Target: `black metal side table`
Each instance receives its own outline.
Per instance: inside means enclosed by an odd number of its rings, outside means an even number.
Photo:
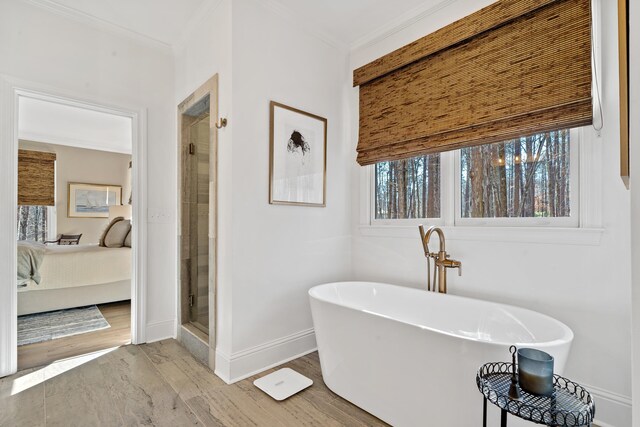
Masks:
[[[476,378],[477,387],[484,397],[483,410],[483,427],[487,427],[487,400],[500,408],[501,412],[501,427],[507,427],[507,414],[511,414],[523,419],[548,426],[590,426],[593,421],[595,413],[595,405],[589,392],[578,384],[558,375],[554,375],[554,393],[549,396],[541,396],[528,393],[520,388],[521,400],[513,400],[509,398],[509,391],[514,366],[510,363],[497,362],[485,364],[479,368]]]

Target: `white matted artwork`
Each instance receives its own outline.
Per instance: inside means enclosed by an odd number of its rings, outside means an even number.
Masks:
[[[80,183],[69,183],[68,192],[68,217],[101,218],[109,218],[109,205],[121,205],[121,199],[122,187],[115,185],[92,184]]]
[[[270,105],[270,203],[326,207],[326,151],[327,119],[272,101]]]

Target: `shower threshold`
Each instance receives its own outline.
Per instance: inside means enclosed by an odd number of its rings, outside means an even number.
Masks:
[[[205,326],[200,323],[196,321],[188,322],[182,325],[190,332],[201,340],[208,344],[209,339],[208,330]]]

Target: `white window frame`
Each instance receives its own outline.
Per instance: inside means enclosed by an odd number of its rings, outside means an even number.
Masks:
[[[444,185],[443,179],[450,174],[450,162],[445,161],[445,158],[448,153],[440,153],[440,164],[441,204],[440,208],[441,218],[421,218],[399,219],[376,219],[376,210],[375,199],[376,201],[375,165],[366,167],[369,171],[369,177],[370,183],[369,188],[370,210],[370,219],[369,223],[375,226],[416,226],[420,224],[437,225],[445,225],[443,214],[445,210],[445,201],[449,197],[443,193]]]
[[[57,212],[55,206],[47,206],[47,239],[45,240],[51,241],[56,240],[57,236]]]
[[[579,189],[580,163],[579,151],[582,129],[571,129],[570,134],[570,176],[570,217],[505,217],[471,218],[461,217],[461,150],[440,153],[440,186],[441,203],[440,210],[441,216],[436,218],[386,219],[376,219],[376,185],[375,166],[371,166],[370,186],[371,210],[370,224],[377,226],[409,226],[427,223],[431,225],[480,226],[521,227],[579,227],[579,205],[580,193]]]
[[[490,240],[511,242],[556,243],[586,245],[599,245],[602,236],[601,219],[601,175],[602,175],[600,134],[591,127],[572,129],[570,155],[571,216],[567,218],[460,218],[460,177],[459,152],[441,153],[441,218],[405,219],[379,220],[375,218],[375,166],[360,167],[360,213],[359,230],[361,235],[368,236],[401,237],[415,238],[417,225],[422,224],[426,226],[436,225],[444,228],[448,238],[463,240]]]
[[[462,182],[461,178],[461,154],[460,150],[453,151],[454,162],[453,175],[447,178],[454,180],[454,198],[455,202],[454,215],[454,224],[458,226],[476,226],[541,227],[579,227],[579,205],[580,194],[579,187],[580,165],[579,163],[580,137],[584,130],[580,129],[570,129],[569,171],[570,217],[504,217],[472,218],[462,217],[461,201],[461,186]]]

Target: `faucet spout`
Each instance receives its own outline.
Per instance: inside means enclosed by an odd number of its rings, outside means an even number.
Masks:
[[[446,253],[446,242],[444,233],[442,229],[435,226],[429,227],[425,234],[423,225],[419,225],[420,234],[425,256],[427,259],[428,270],[427,275],[428,281],[427,290],[431,291],[431,284],[430,263],[432,258],[434,261],[434,292],[447,293],[447,278],[446,276],[448,268],[457,268],[460,276],[462,271],[462,263],[456,260],[450,259],[450,255]],[[433,233],[437,233],[439,240],[439,252],[430,252],[428,246]],[[437,290],[435,286],[436,281],[438,283]]]
[[[428,245],[428,243],[432,235],[435,231],[438,236],[439,240],[439,252],[445,252],[446,250],[446,245],[444,233],[441,228],[435,226],[431,226],[427,231],[425,238]]]

